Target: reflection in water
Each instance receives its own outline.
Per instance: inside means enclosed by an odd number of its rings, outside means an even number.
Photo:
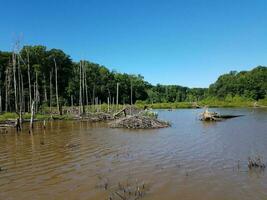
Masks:
[[[42,129],[42,124],[37,124],[33,132],[29,134],[26,124],[22,133],[17,134],[12,130],[8,130],[8,134],[0,134],[0,199],[96,199],[108,199],[111,195],[113,199],[121,199],[114,193],[128,191],[127,195],[137,192],[137,188],[142,189],[142,197],[147,200],[176,199],[265,199],[267,194],[267,181],[265,171],[253,170],[247,170],[247,156],[260,155],[267,161],[267,109],[216,109],[216,112],[224,114],[242,114],[246,116],[216,123],[204,123],[198,120],[200,110],[186,109],[171,112],[159,110],[159,117],[172,122],[172,128],[154,130],[138,130],[109,129],[105,123],[95,123],[72,121],[55,121],[47,122],[46,130]]]

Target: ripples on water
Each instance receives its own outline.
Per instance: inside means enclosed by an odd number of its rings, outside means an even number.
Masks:
[[[171,111],[159,111],[159,117],[172,123],[172,128],[153,130],[139,130],[109,129],[105,123],[97,123],[93,124],[86,122],[69,121],[65,122],[61,121],[48,122],[45,130],[41,129],[41,125],[37,124],[33,134],[29,134],[28,128],[24,126],[24,132],[17,134],[10,129],[7,134],[0,135],[0,189],[0,199],[107,199],[110,191],[117,186],[119,182],[145,183],[148,190],[144,199],[150,200],[171,199],[266,199],[267,193],[267,186],[266,173],[258,171],[248,172],[246,164],[248,156],[261,155],[266,162],[267,158],[267,110],[259,109],[216,109],[219,113],[236,114],[242,114],[246,116],[216,123],[204,123],[198,120],[198,115],[201,110],[186,109]],[[101,187],[104,182],[108,183],[108,191]],[[238,159],[240,164],[239,171],[237,167]]]

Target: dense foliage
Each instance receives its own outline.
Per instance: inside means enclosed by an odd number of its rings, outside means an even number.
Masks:
[[[209,95],[211,96],[215,96],[219,98],[223,98],[230,99],[235,96],[239,96],[244,97],[250,99],[257,100],[265,98],[267,94],[267,67],[259,66],[250,71],[243,71],[239,72],[233,71],[227,74],[225,74],[219,77],[217,81],[209,87]]]
[[[99,103],[106,103],[108,98],[111,103],[116,101],[116,94],[117,84],[119,84],[119,104],[131,103],[131,86],[132,92],[133,103],[138,100],[149,103],[184,102],[196,102],[205,99],[214,98],[222,100],[227,100],[239,97],[255,100],[264,99],[267,93],[267,68],[260,66],[251,71],[233,72],[220,76],[217,81],[208,88],[191,88],[174,85],[159,85],[154,86],[144,80],[141,75],[133,75],[111,71],[104,66],[87,61],[75,62],[61,50],[57,49],[48,49],[43,46],[24,46],[23,48],[14,52],[0,52],[0,102],[1,110],[10,111],[14,111],[15,94],[14,77],[17,79],[19,92],[21,92],[25,111],[30,109],[29,99],[30,93],[33,99],[38,101],[38,105],[56,105],[55,92],[55,64],[57,68],[58,93],[61,105],[79,105],[79,101],[81,82],[86,85],[86,95],[83,93],[84,98],[83,103],[88,104],[93,104],[96,98]],[[81,65],[83,66],[83,77],[80,71]],[[16,56],[14,65],[14,55]]]

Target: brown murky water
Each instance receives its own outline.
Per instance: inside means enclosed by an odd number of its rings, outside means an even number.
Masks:
[[[0,134],[0,199],[84,199],[101,200],[108,199],[113,193],[112,199],[123,199],[114,195],[119,183],[127,185],[134,188],[138,184],[144,185],[145,194],[141,199],[148,200],[175,199],[192,200],[249,199],[267,199],[267,179],[265,171],[247,171],[247,156],[260,155],[267,161],[267,110],[261,109],[217,109],[220,113],[235,114],[242,114],[246,116],[216,123],[204,123],[198,120],[198,114],[202,110],[186,110],[166,111],[159,111],[160,118],[171,121],[172,128],[156,130],[133,130],[109,129],[105,123],[92,124],[86,122],[66,121],[48,122],[46,130],[37,127],[32,135],[28,133],[28,128],[24,127],[25,131],[19,134],[11,130],[6,134]]]

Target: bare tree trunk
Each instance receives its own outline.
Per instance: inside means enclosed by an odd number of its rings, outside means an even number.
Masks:
[[[80,61],[80,70],[79,68],[80,74],[80,84],[79,99],[79,115],[81,115],[82,111],[82,64]]]
[[[86,83],[86,105],[89,105],[89,101],[88,92],[88,85]]]
[[[108,92],[108,96],[110,101],[111,101],[111,95],[110,90],[111,89],[107,88]]]
[[[9,66],[6,70],[5,85],[6,86],[5,91],[5,112],[9,111],[8,110],[9,95],[9,87],[10,83],[9,78]]]
[[[81,66],[82,70],[82,97],[84,97],[85,91],[85,80],[84,67],[83,60],[82,62],[82,68]],[[84,104],[84,101],[83,102]]]
[[[85,93],[86,99],[86,106],[88,106],[88,91],[87,78],[86,69],[84,70],[85,72],[85,91],[86,95]]]
[[[85,93],[85,78],[84,67],[84,63],[82,60],[82,103],[83,107],[82,105],[83,113],[85,113],[85,109],[84,105],[85,105],[84,99]]]
[[[98,97],[96,97],[95,102],[95,106],[97,113],[98,111]]]
[[[51,70],[50,75],[50,114],[52,114],[52,76],[53,72]]]
[[[25,112],[25,100],[24,85],[23,76],[21,72],[21,90],[22,100],[21,98],[22,104],[22,112]]]
[[[33,129],[34,113],[35,113],[34,110],[34,106],[35,102],[33,99],[31,107],[31,114],[30,125],[30,129]]]
[[[114,108],[115,100],[113,95],[112,100],[112,109],[114,112]]]
[[[130,104],[131,104],[130,109],[130,115],[132,115],[132,111],[133,97],[133,90],[132,79],[131,82],[131,95],[130,99],[131,97]]]
[[[116,109],[118,109],[119,99],[119,83],[117,83],[117,87],[116,98]]]
[[[16,74],[16,55],[14,51],[12,55],[13,72],[13,79],[14,91],[15,109],[16,113],[18,111],[17,100],[17,89]]]
[[[132,106],[133,102],[133,85],[131,80],[131,103],[130,103]]]
[[[6,72],[5,83],[5,112],[7,112],[8,108],[8,75]]]
[[[18,90],[19,100],[20,109],[23,113],[25,110],[25,103],[24,86],[23,77],[21,68],[20,63],[21,60],[26,67],[26,64],[22,57],[21,56],[19,52],[18,53],[18,76],[19,84],[18,88],[19,92]]]
[[[54,57],[55,71],[55,77],[56,91],[56,95],[57,107],[58,113],[60,113],[59,102],[58,92],[57,77],[57,66],[55,58]]]
[[[109,105],[110,107],[109,103],[110,105],[110,100],[108,96],[107,99],[108,109],[108,113],[110,110]]]
[[[36,100],[35,107],[35,112],[38,112],[38,106],[40,101],[39,92],[38,78],[38,74],[36,71],[36,76],[35,91],[35,102]]]
[[[10,96],[11,92],[11,88],[12,74],[12,64],[10,64],[7,70],[7,76],[6,74],[7,79],[6,96],[6,111],[11,111]]]
[[[31,86],[31,82],[30,69],[30,63],[29,54],[28,50],[26,50],[27,56],[27,67],[28,81],[29,96],[29,107],[28,111],[30,112],[30,109],[32,108],[30,108],[32,100]]]
[[[46,85],[47,87],[46,82],[46,78],[44,74],[43,73],[44,85],[44,101],[47,102],[48,101],[47,92],[47,88]]]
[[[21,72],[20,61],[18,56],[18,62],[17,60],[18,66],[18,88],[19,104],[19,126],[21,130],[22,124],[22,100],[23,96],[22,92],[23,94],[22,89],[22,82],[21,78],[22,78]]]
[[[73,109],[73,95],[71,95],[71,106]]]
[[[33,100],[32,101],[36,100],[36,82],[34,82],[33,85]]]

